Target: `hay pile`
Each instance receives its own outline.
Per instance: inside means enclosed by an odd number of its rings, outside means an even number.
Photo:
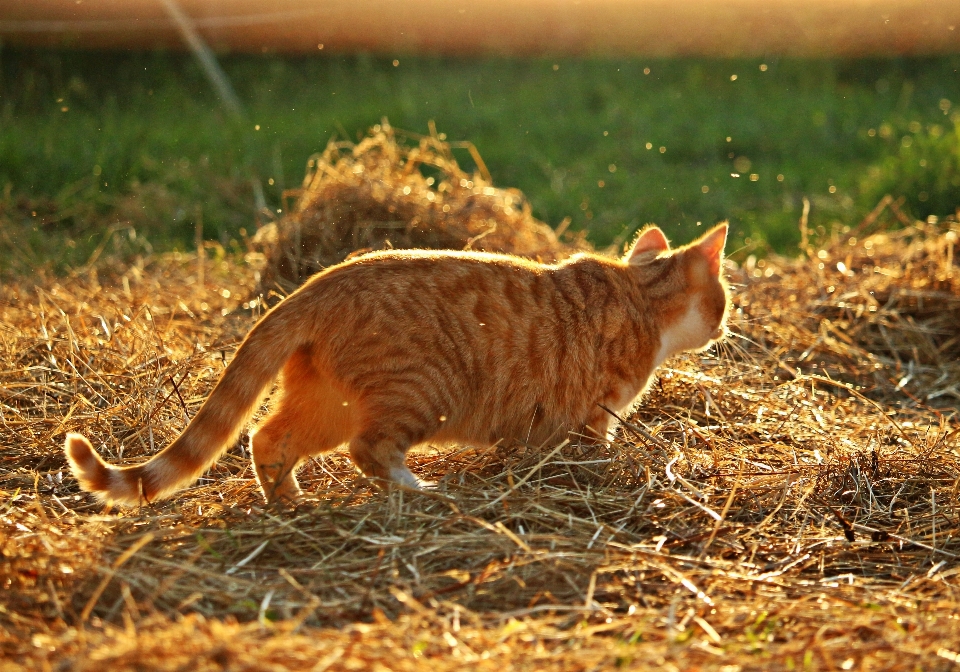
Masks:
[[[384,120],[357,144],[331,141],[323,153],[310,158],[302,189],[291,193],[298,197],[293,213],[259,230],[252,243],[265,257],[261,286],[267,291],[279,288],[283,294],[295,288],[314,273],[361,252],[394,248],[424,248],[502,252],[551,262],[588,246],[582,236],[567,235],[564,243],[552,228],[532,217],[530,206],[519,190],[495,188],[479,154],[470,142],[451,143],[431,125],[431,136],[420,136],[396,131]],[[469,150],[478,170],[470,175],[461,168],[452,154],[455,147]]]
[[[769,347],[783,377],[796,377],[804,373],[826,375],[857,385],[864,385],[871,398],[893,403],[904,400],[956,407],[960,398],[960,229],[955,221],[940,225],[917,222],[901,229],[884,229],[864,236],[863,226],[844,234],[834,233],[817,245],[808,246],[804,259],[794,260],[774,257],[761,261],[748,259],[739,277],[751,288],[738,299],[745,319],[759,325],[745,327],[758,346]]]
[[[772,257],[729,268],[737,290],[732,339],[719,351],[671,360],[649,398],[610,446],[562,444],[481,450],[423,450],[410,456],[412,470],[440,485],[432,492],[382,492],[363,483],[342,451],[305,465],[300,481],[317,498],[293,511],[264,509],[242,444],[230,451],[208,475],[173,501],[128,512],[105,511],[65,475],[60,445],[65,431],[84,430],[111,460],[138,461],[174,438],[214,384],[237,340],[251,324],[249,271],[238,264],[207,268],[205,285],[197,282],[195,258],[157,258],[116,278],[39,278],[6,287],[0,302],[0,647],[0,669],[220,670],[225,669],[592,669],[617,666],[674,669],[933,669],[960,659],[960,419],[955,341],[946,332],[959,298],[955,223],[826,240],[799,260]]]

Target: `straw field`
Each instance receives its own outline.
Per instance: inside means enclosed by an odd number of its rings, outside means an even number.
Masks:
[[[603,669],[950,669],[960,658],[960,259],[957,222],[905,225],[889,198],[861,223],[842,233],[807,236],[799,259],[738,257],[727,263],[735,303],[728,342],[714,351],[667,361],[651,394],[609,445],[591,445],[574,436],[539,446],[421,448],[409,457],[414,473],[439,484],[431,491],[379,490],[360,477],[342,451],[306,463],[299,478],[309,498],[294,509],[266,509],[257,490],[243,439],[205,477],[171,501],[132,510],[108,509],[77,489],[60,450],[66,431],[82,431],[114,462],[136,463],[170,442],[196,411],[262,309],[261,284],[279,262],[262,251],[243,260],[218,249],[127,259],[107,255],[65,277],[41,273],[5,283],[0,299],[0,670],[208,670]],[[314,202],[302,192],[293,225],[304,226]],[[328,168],[363,155],[348,147],[324,159]]]

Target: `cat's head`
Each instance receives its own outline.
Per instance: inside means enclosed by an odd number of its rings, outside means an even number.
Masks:
[[[648,296],[655,297],[663,347],[672,354],[684,350],[698,350],[723,337],[728,306],[727,286],[723,276],[723,252],[728,230],[728,224],[724,221],[690,244],[672,250],[662,230],[654,226],[646,228],[638,237],[624,259],[638,274]]]

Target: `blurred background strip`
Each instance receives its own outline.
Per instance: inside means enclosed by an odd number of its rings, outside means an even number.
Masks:
[[[582,0],[488,0],[484,3],[437,0],[180,0],[179,5],[205,40],[217,51],[246,52],[306,53],[324,49],[340,52],[530,55],[760,56],[765,55],[817,56],[930,55],[960,52],[960,3],[956,0]],[[184,49],[184,41],[161,0],[10,0],[0,4],[0,37],[5,45],[105,49]]]

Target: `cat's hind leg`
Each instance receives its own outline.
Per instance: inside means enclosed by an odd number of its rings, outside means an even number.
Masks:
[[[264,426],[254,433],[251,441],[252,457],[257,481],[265,498],[268,503],[281,502],[295,502],[302,494],[294,472],[302,460],[301,451],[290,445],[294,442],[293,432],[283,433],[278,421],[271,423],[277,416],[270,417]]]
[[[296,501],[302,494],[294,472],[303,460],[346,443],[356,430],[356,405],[339,390],[330,377],[324,375],[312,366],[306,354],[297,354],[289,361],[284,370],[282,396],[275,409],[252,436],[252,459],[256,476],[267,502]]]

